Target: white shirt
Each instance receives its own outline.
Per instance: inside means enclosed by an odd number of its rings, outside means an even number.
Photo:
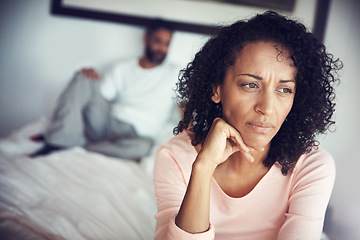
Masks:
[[[137,57],[126,61],[122,61],[117,64],[104,76],[100,91],[103,97],[107,100],[113,102],[112,110],[111,114],[116,118],[122,121],[132,124],[139,136],[155,138],[170,116],[171,111],[175,104],[175,92],[177,79],[179,70],[175,65],[165,62],[155,68],[145,69],[140,66]]]

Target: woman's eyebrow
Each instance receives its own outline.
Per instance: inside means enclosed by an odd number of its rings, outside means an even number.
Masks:
[[[296,81],[294,80],[280,80],[280,83],[286,83],[291,82],[296,83]]]
[[[248,76],[257,80],[263,80],[263,78],[257,75],[251,74],[240,74],[237,76]],[[289,80],[281,80],[278,82],[282,83],[286,83],[291,82],[295,83],[295,80],[291,79]]]
[[[245,76],[243,75],[248,76],[257,80],[264,80],[259,76],[251,74],[240,74],[237,76]]]

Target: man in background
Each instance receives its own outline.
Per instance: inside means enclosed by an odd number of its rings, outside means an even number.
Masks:
[[[142,157],[147,155],[151,149],[154,139],[169,119],[174,106],[174,90],[179,68],[165,60],[173,34],[173,27],[168,23],[161,20],[154,20],[149,25],[143,38],[145,47],[143,55],[139,58],[132,58],[118,63],[101,77],[95,69],[84,69],[76,74],[68,86],[61,94],[49,125],[43,136],[45,144],[41,149],[29,156],[34,157],[47,154],[54,151],[76,146],[82,146],[88,150],[126,159],[138,160]]]

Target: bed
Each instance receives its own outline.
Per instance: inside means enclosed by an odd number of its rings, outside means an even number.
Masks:
[[[152,179],[153,166],[157,147],[172,136],[172,123],[165,127],[162,134],[158,137],[150,155],[142,159],[140,163],[106,156],[96,153],[87,151],[80,147],[76,147],[37,158],[30,158],[26,155],[41,147],[42,143],[31,141],[30,136],[42,132],[46,126],[48,121],[44,116],[37,121],[26,126],[14,132],[5,138],[0,139],[0,236],[7,237],[6,239],[69,239],[73,240],[90,239],[98,240],[115,239],[152,239],[155,228],[155,220],[154,216],[157,210]]]
[[[157,210],[152,178],[154,161],[157,147],[163,142],[172,137],[172,131],[175,121],[169,122],[158,137],[150,155],[142,159],[140,163],[106,156],[77,147],[36,158],[30,158],[26,155],[41,147],[42,143],[31,141],[30,137],[43,131],[49,121],[43,117],[36,121],[14,132],[5,138],[0,139],[0,239],[43,240],[61,240],[65,239],[78,240],[112,240],[119,239],[130,240],[153,239],[155,227],[155,220],[154,216]],[[323,233],[321,240],[330,240],[327,236]]]

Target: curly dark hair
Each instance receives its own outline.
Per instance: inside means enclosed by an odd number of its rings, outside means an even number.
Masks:
[[[342,68],[342,62],[326,52],[325,46],[315,38],[313,34],[307,31],[304,25],[272,11],[268,11],[247,21],[239,21],[229,26],[223,27],[217,36],[212,37],[195,56],[193,60],[180,73],[177,85],[179,103],[184,107],[184,114],[182,119],[174,130],[174,135],[188,128],[196,135],[192,141],[194,146],[204,141],[215,117],[222,117],[222,107],[221,102],[217,104],[212,101],[214,87],[222,84],[227,70],[235,62],[237,54],[248,43],[262,41],[273,42],[287,49],[291,54],[291,58],[298,70],[296,77],[296,91],[293,106],[282,126],[271,142],[270,150],[263,164],[268,167],[276,163],[281,169],[283,175],[287,175],[288,171],[292,170],[299,157],[319,144],[315,138],[317,134],[326,132],[335,123],[332,118],[335,108],[335,98],[334,87],[339,81],[336,72]]]
[[[171,32],[175,31],[174,30],[174,27],[172,23],[164,20],[160,18],[156,18],[149,21],[146,27],[146,34],[149,35],[150,35],[157,30],[163,28]]]

